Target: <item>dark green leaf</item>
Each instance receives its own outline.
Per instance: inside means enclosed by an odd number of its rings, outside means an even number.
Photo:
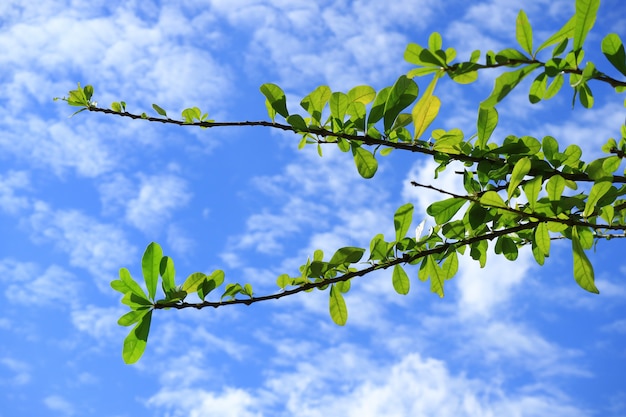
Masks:
[[[157,113],[162,116],[167,117],[166,111],[156,104],[152,104],[152,106]]]
[[[467,200],[460,198],[451,198],[442,201],[436,202],[430,205],[427,209],[427,213],[434,218],[437,224],[443,224],[449,221],[460,209],[466,202]]]
[[[266,83],[261,86],[260,90],[267,100],[272,109],[277,113],[286,118],[289,115],[286,104],[286,98],[285,94],[282,89],[278,86],[274,84],[270,83]],[[273,115],[270,112],[270,117],[273,121],[274,119]]]
[[[388,131],[392,126],[398,114],[413,102],[418,97],[418,86],[413,80],[403,75],[401,75],[391,89],[386,101],[383,113],[385,131]]]
[[[339,265],[350,264],[354,263],[359,262],[363,255],[366,249],[355,247],[344,247],[337,250],[329,262],[329,264],[334,265]]]
[[[533,63],[514,71],[503,73],[496,79],[494,89],[488,98],[481,102],[480,106],[486,108],[494,107],[498,103],[512,91],[514,87],[518,85],[526,76],[537,68],[541,64]]]
[[[615,33],[611,33],[604,38],[602,42],[602,52],[613,66],[624,75],[626,76],[626,55],[623,43],[619,36]]]

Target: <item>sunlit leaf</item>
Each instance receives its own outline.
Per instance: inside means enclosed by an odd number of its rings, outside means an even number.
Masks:
[[[395,290],[398,294],[405,295],[409,293],[410,287],[410,281],[405,271],[401,265],[395,264],[392,275],[392,280],[393,286]]]
[[[583,214],[584,217],[588,217],[595,211],[597,202],[609,191],[612,185],[611,181],[601,181],[595,183],[590,190]]]
[[[535,53],[536,53],[551,45],[562,42],[564,39],[568,39],[573,37],[576,23],[576,16],[574,15],[569,21],[564,24],[555,34],[551,36],[545,41],[541,44]]]
[[[583,248],[580,243],[577,230],[573,227],[572,234],[572,243],[573,259],[574,277],[577,283],[584,289],[593,293],[599,294],[599,291],[595,285],[594,271],[591,263],[585,253]]]
[[[375,174],[378,168],[378,163],[375,158],[373,154],[367,150],[359,146],[353,146],[353,153],[355,164],[359,173],[363,178],[367,179],[372,178]]]
[[[206,275],[201,272],[197,272],[190,274],[182,285],[182,290],[188,293],[196,292],[199,285],[201,285],[203,281],[207,279]]]
[[[626,55],[624,46],[619,36],[615,33],[611,33],[604,38],[602,42],[602,52],[613,66],[624,75],[626,75]]]
[[[494,191],[487,191],[482,195],[480,199],[480,203],[487,206],[496,207],[507,207],[506,203],[498,193]]]
[[[159,244],[155,242],[151,242],[147,247],[142,258],[142,271],[150,299],[154,300],[159,276],[161,259],[163,256],[162,250]]]
[[[460,209],[466,202],[467,200],[460,198],[450,198],[445,200],[439,201],[432,204],[427,208],[427,213],[432,216],[433,216],[437,224],[443,224],[449,221]]]
[[[595,23],[597,11],[599,7],[600,1],[598,0],[576,0],[576,7],[575,22],[573,48],[575,52],[581,49],[588,33]]]
[[[122,357],[125,363],[128,364],[132,364],[138,361],[144,353],[147,343],[151,322],[152,310],[151,310],[142,317],[140,321],[131,331],[124,341]]]
[[[418,95],[418,86],[413,80],[403,75],[401,75],[391,89],[386,101],[383,113],[385,131],[389,130],[392,126],[398,114],[414,101]]]
[[[507,196],[509,201],[517,188],[525,176],[527,175],[531,168],[531,162],[528,157],[524,157],[517,161],[512,171],[507,189]]]
[[[261,85],[260,90],[266,98],[272,109],[285,118],[289,115],[286,104],[286,98],[285,94],[281,88],[275,84],[269,83]],[[272,114],[269,116],[273,119]]]
[[[482,149],[484,149],[496,126],[498,122],[498,113],[495,107],[489,107],[487,108],[479,107],[479,110],[477,124],[477,133],[478,137],[477,146]]]
[[[412,222],[413,213],[414,207],[412,203],[407,203],[397,209],[394,215],[394,226],[396,234],[396,241],[400,241],[404,237],[407,235],[409,229]]]
[[[337,250],[329,262],[329,264],[334,265],[338,265],[349,264],[359,262],[363,255],[366,249],[355,247],[344,247]]]
[[[156,104],[152,104],[152,106],[157,113],[162,116],[167,117],[166,111]]]
[[[488,108],[493,107],[502,100],[530,73],[540,66],[538,63],[533,63],[514,71],[504,73],[497,77],[495,83],[494,88],[489,97],[480,103],[480,107]]]
[[[330,290],[329,305],[329,309],[332,320],[338,325],[342,326],[346,324],[348,316],[347,308],[342,293],[332,284]]]
[[[520,10],[517,17],[516,22],[516,38],[520,46],[530,55],[532,55],[532,48],[533,44],[532,35],[532,29],[529,21],[526,14],[523,10]]]
[[[174,263],[172,259],[167,256],[163,256],[160,262],[160,273],[162,277],[162,283],[165,293],[175,288],[175,272]]]

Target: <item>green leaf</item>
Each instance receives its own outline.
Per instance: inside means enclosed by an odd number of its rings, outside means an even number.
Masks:
[[[122,298],[121,303],[130,307],[131,309],[135,310],[151,306],[153,305],[152,301],[148,300],[145,296],[138,295],[132,292],[127,292]]]
[[[166,111],[156,104],[152,104],[152,106],[157,113],[162,116],[167,117]]]
[[[512,171],[507,189],[507,198],[510,200],[514,193],[517,188],[525,176],[527,175],[531,168],[531,162],[528,157],[524,157],[517,161]]]
[[[116,112],[121,113],[122,111],[122,110],[121,106],[119,102],[113,102],[111,105],[111,109]]]
[[[404,109],[416,99],[418,95],[418,86],[413,80],[403,75],[401,75],[391,89],[387,98],[383,112],[384,124],[384,130],[387,131],[392,127],[396,118],[401,112]]]
[[[182,290],[188,293],[196,292],[198,287],[208,278],[205,274],[201,272],[195,272],[190,274],[182,285]]]
[[[123,315],[118,321],[118,325],[125,326],[129,326],[134,324],[141,320],[145,315],[151,311],[151,307],[147,307],[133,310]]]
[[[347,95],[343,93],[339,92],[335,92],[331,94],[329,104],[331,115],[336,121],[342,125],[348,108],[349,100]]]
[[[594,272],[593,267],[586,255],[579,240],[577,229],[574,227],[572,230],[572,241],[573,261],[574,277],[577,283],[584,289],[593,293],[599,294],[599,291],[596,287],[594,281]]]
[[[321,125],[321,119],[322,113],[324,108],[328,102],[331,96],[331,89],[327,86],[319,86],[314,90],[301,101],[301,106],[311,115],[312,119],[318,126]]]
[[[290,278],[288,274],[282,274],[277,277],[277,278],[276,282],[279,288],[284,289],[288,286],[291,285],[293,280]]]
[[[143,289],[139,285],[131,276],[129,271],[125,268],[120,268],[119,275],[120,279],[123,284],[127,289],[126,291],[122,291],[122,288],[118,287],[118,288],[113,287],[114,280],[111,284],[113,288],[121,292],[126,293],[130,292],[142,298],[146,299],[148,298]]]
[[[131,331],[124,341],[122,354],[124,362],[127,364],[132,364],[138,361],[144,353],[147,343],[151,322],[152,310],[151,310],[142,317],[140,321]]]
[[[595,23],[597,11],[599,7],[600,1],[598,0],[576,0],[576,7],[575,22],[573,48],[575,52],[582,49],[586,36]]]
[[[159,276],[161,259],[163,256],[162,250],[159,244],[155,242],[151,242],[147,247],[142,258],[142,271],[150,299],[154,300]]]
[[[292,114],[294,115],[289,115],[286,119],[287,123],[289,123],[296,132],[305,132],[309,130],[309,129],[304,119],[298,114]]]
[[[371,240],[370,247],[370,260],[386,260],[388,251],[388,246],[384,239],[384,235],[378,234]]]
[[[355,163],[358,172],[363,178],[368,179],[373,177],[377,171],[378,165],[377,161],[372,153],[365,149],[355,144],[352,148]]]
[[[480,103],[480,107],[488,108],[493,107],[508,95],[513,89],[516,86],[530,73],[540,66],[538,63],[534,63],[513,71],[504,73],[496,78],[494,88],[489,97]]]
[[[541,44],[535,53],[537,53],[545,48],[554,44],[562,42],[564,39],[568,39],[574,37],[574,33],[576,18],[575,14],[570,20],[553,35]]]
[[[626,55],[624,46],[619,36],[615,33],[611,33],[604,38],[602,42],[601,48],[603,53],[612,65],[619,71],[626,76]]]
[[[553,202],[558,202],[560,199],[564,189],[565,185],[565,180],[559,175],[555,175],[549,179],[546,185],[546,192],[547,190],[549,200]]]
[[[479,107],[479,111],[477,123],[477,129],[478,137],[477,146],[481,149],[485,149],[488,141],[496,127],[498,122],[498,113],[495,107],[489,107],[487,108]]]
[[[396,241],[399,241],[407,235],[409,229],[412,222],[413,213],[414,207],[412,203],[408,203],[398,208],[394,215],[394,226],[396,234]]]
[[[466,202],[467,200],[460,198],[450,198],[445,200],[439,201],[432,204],[427,208],[427,213],[434,218],[437,224],[447,223],[460,209]]]
[[[175,270],[173,260],[167,256],[163,256],[160,263],[160,273],[162,277],[162,282],[163,288],[166,293],[172,290],[176,287],[175,280]]]
[[[260,90],[273,110],[285,118],[289,115],[286,105],[286,98],[285,94],[281,88],[275,84],[269,83],[261,85]],[[270,117],[273,121],[274,119],[273,115],[270,112]]]
[[[541,191],[543,179],[541,176],[538,176],[533,178],[527,182],[523,186],[523,190],[525,194],[528,201],[529,207],[534,211],[537,203],[539,192]]]
[[[342,265],[355,263],[359,262],[363,255],[366,249],[355,247],[344,247],[337,250],[329,262],[329,264],[334,265]]]
[[[547,85],[547,75],[545,72],[538,75],[532,83],[529,93],[529,101],[534,104],[542,100],[545,96]]]
[[[440,99],[438,97],[430,95],[425,95],[417,102],[412,111],[412,116],[415,127],[414,139],[419,139],[434,120],[438,114],[440,109],[441,103]]]
[[[437,32],[433,32],[429,37],[428,43],[428,47],[431,51],[435,51],[443,49],[442,48],[442,39],[441,35]]]
[[[597,202],[610,190],[612,185],[611,181],[599,181],[594,184],[591,189],[587,200],[583,214],[584,217],[588,217],[595,211]]]
[[[545,91],[543,99],[547,100],[553,97],[561,88],[564,83],[564,78],[563,76],[560,72],[547,87],[546,91]]]
[[[405,271],[400,264],[395,264],[392,275],[392,280],[393,286],[395,290],[398,294],[405,295],[409,293],[410,287],[410,281]]]
[[[519,44],[528,54],[532,56],[532,46],[533,42],[532,37],[532,29],[526,14],[523,10],[520,10],[517,17],[516,22],[516,38]]]
[[[368,126],[375,124],[383,118],[385,106],[388,97],[392,87],[386,87],[379,91],[372,105],[367,121]]]
[[[346,324],[348,316],[346,305],[342,293],[334,286],[336,285],[331,285],[330,291],[329,304],[329,309],[332,320],[338,325],[342,326]]]
[[[451,279],[458,271],[459,262],[458,259],[457,252],[451,252],[446,258],[442,265],[442,270],[444,275],[444,279]]]
[[[432,256],[427,256],[427,268],[429,273],[431,285],[431,292],[438,294],[442,299],[444,296],[444,282],[446,278],[444,273],[440,266],[437,263]]]
[[[518,256],[518,250],[517,246],[511,238],[507,236],[500,236],[496,241],[495,249],[495,253],[499,254],[503,254],[506,259],[510,261],[515,261]]]
[[[347,95],[349,103],[361,103],[365,105],[371,102],[375,99],[376,95],[376,91],[371,87],[366,85],[363,85],[352,88]]]
[[[491,207],[507,207],[506,203],[498,193],[494,191],[487,191],[482,195],[479,202],[483,205]]]

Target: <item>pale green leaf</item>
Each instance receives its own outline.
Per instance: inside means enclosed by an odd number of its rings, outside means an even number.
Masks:
[[[597,11],[599,7],[600,1],[598,0],[576,0],[576,8],[575,23],[573,47],[574,51],[582,49],[586,36],[595,23]]]
[[[498,113],[495,107],[489,107],[487,108],[479,107],[479,111],[477,123],[477,131],[478,137],[477,146],[483,150],[497,125],[498,121]]]
[[[538,63],[534,63],[513,71],[504,73],[497,77],[492,92],[489,97],[480,103],[480,107],[488,108],[493,107],[502,100],[530,73],[540,66]]]
[[[281,88],[275,84],[269,83],[261,85],[260,90],[267,100],[273,110],[285,118],[289,115],[286,104],[286,98],[285,94]],[[269,116],[273,119],[271,112]]]
[[[182,285],[182,290],[188,293],[197,291],[198,286],[202,284],[205,279],[206,281],[207,277],[204,273],[198,272],[190,274]]]
[[[169,292],[171,290],[175,288],[175,269],[173,260],[167,256],[163,256],[160,262],[160,273],[162,277],[162,284],[165,292]]]
[[[510,200],[514,193],[517,188],[525,176],[527,175],[531,168],[531,162],[528,157],[524,157],[517,161],[513,169],[510,177],[509,184],[507,190],[507,198]]]
[[[519,44],[528,54],[532,56],[532,48],[533,44],[532,35],[532,29],[529,21],[526,14],[523,10],[520,10],[517,17],[516,22],[516,38]]]
[[[550,246],[551,242],[547,224],[544,222],[538,224],[535,230],[534,237],[536,246],[541,252],[545,256],[549,256]]]
[[[348,316],[347,308],[342,293],[332,284],[330,290],[329,305],[329,309],[332,320],[338,325],[342,326],[346,324]]]
[[[594,184],[591,189],[587,200],[583,214],[584,217],[588,217],[595,211],[597,202],[610,190],[612,185],[611,181],[599,181]]]
[[[445,200],[439,201],[432,204],[427,208],[427,213],[434,218],[437,224],[442,224],[448,222],[460,209],[466,202],[467,200],[460,198],[451,198]]]
[[[480,204],[491,207],[507,207],[506,203],[498,193],[494,191],[487,191],[481,196],[480,200]]]
[[[541,176],[537,176],[526,182],[523,186],[523,190],[525,194],[528,201],[529,207],[533,210],[535,209],[536,203],[538,199],[539,192],[541,191],[543,178]]]
[[[611,33],[604,38],[602,42],[602,52],[613,66],[624,75],[626,76],[626,55],[623,43],[619,36],[615,33]]]
[[[359,173],[363,178],[367,179],[372,178],[375,174],[378,167],[378,163],[375,158],[373,154],[367,150],[359,146],[353,146],[353,153],[355,164]]]
[[[410,287],[410,281],[405,271],[401,265],[395,264],[392,275],[392,280],[393,286],[395,290],[398,294],[405,295],[409,293]]]
[[[554,44],[559,43],[566,39],[572,38],[574,35],[576,16],[574,15],[570,20],[553,35],[541,44],[537,50],[536,53],[545,48]]]

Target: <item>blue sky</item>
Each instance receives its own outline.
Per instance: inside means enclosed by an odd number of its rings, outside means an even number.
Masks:
[[[345,328],[334,325],[328,314],[327,293],[313,292],[247,307],[155,312],[147,352],[136,366],[123,365],[121,350],[126,331],[115,323],[125,310],[108,284],[123,266],[138,278],[141,254],[149,241],[158,241],[175,262],[179,276],[221,268],[229,281],[251,282],[258,294],[276,292],[275,279],[281,273],[294,274],[314,249],[332,250],[347,245],[366,247],[377,232],[393,236],[393,212],[407,201],[416,205],[416,225],[436,196],[410,186],[411,179],[457,191],[463,187],[450,169],[434,181],[432,161],[396,151],[384,159],[374,180],[361,180],[349,155],[327,147],[320,159],[313,147],[297,151],[298,137],[261,128],[191,129],[86,113],[68,119],[73,109],[51,98],[64,95],[78,83],[93,85],[100,106],[124,99],[130,112],[149,112],[155,102],[173,115],[190,106],[198,106],[217,121],[268,120],[259,85],[271,81],[285,88],[293,112],[301,98],[321,83],[343,92],[361,83],[382,89],[410,68],[401,57],[408,42],[425,43],[434,30],[464,58],[474,49],[487,50],[515,46],[514,21],[521,4],[533,25],[536,42],[541,42],[573,14],[573,1],[347,1],[327,2],[235,0],[153,2],[67,1],[26,2],[7,0],[0,5],[0,208],[0,416],[344,416],[626,416],[626,266],[623,241],[600,242],[589,255],[595,266],[599,296],[582,291],[573,280],[569,245],[556,242],[545,267],[538,267],[526,249],[514,264],[490,253],[486,269],[466,258],[441,300],[415,278],[409,296],[396,295],[389,272],[381,271],[355,281],[346,297],[350,317]],[[610,136],[617,137],[624,118],[623,99],[598,82],[592,86],[597,103],[593,109],[571,108],[571,93],[565,88],[555,99],[530,106],[526,83],[499,104],[500,124],[494,135],[553,135],[563,144],[578,143],[587,161],[600,155],[600,147]],[[496,73],[482,73],[477,83],[463,87],[446,80],[437,87],[443,108],[433,127],[460,128],[469,136],[474,132],[477,104],[489,94]],[[602,37],[611,32],[626,35],[626,10],[620,0],[604,0],[587,44],[587,57],[601,69],[618,78],[598,51]],[[422,90],[430,80],[418,79]]]

